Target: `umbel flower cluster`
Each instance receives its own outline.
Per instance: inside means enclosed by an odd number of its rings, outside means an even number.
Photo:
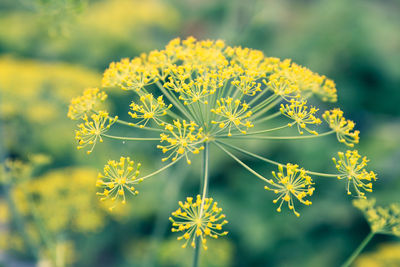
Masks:
[[[343,117],[343,112],[337,108],[323,112],[321,119],[317,107],[310,105],[308,101],[312,96],[326,102],[336,102],[337,90],[333,81],[291,61],[266,56],[260,51],[247,48],[227,46],[223,41],[197,41],[193,36],[184,40],[174,39],[162,51],[155,50],[132,59],[123,59],[119,62],[113,62],[103,74],[102,87],[116,87],[124,90],[131,100],[128,122],[99,108],[107,96],[97,88],[87,89],[82,96],[72,99],[68,115],[72,119],[82,120],[75,133],[79,147],[90,153],[103,138],[130,141],[149,142],[158,150],[165,167],[143,176],[139,171],[140,163],[135,163],[128,157],[123,157],[119,160],[110,160],[99,177],[97,183],[101,200],[110,199],[116,203],[125,203],[127,194],[138,195],[141,183],[182,160],[190,165],[193,157],[203,154],[203,187],[201,196],[187,198],[185,203],[179,203],[179,209],[171,214],[172,232],[183,232],[179,238],[194,247],[206,243],[206,236],[216,238],[227,233],[221,229],[227,222],[216,202],[207,197],[209,145],[214,145],[255,176],[265,182],[265,189],[277,195],[272,201],[278,205],[277,212],[281,211],[284,205],[297,216],[301,215],[295,208],[296,202],[307,206],[312,204],[310,199],[315,189],[313,177],[336,177],[347,182],[347,192],[365,198],[365,192],[372,192],[372,182],[376,180],[375,172],[365,170],[367,159],[360,156],[356,150],[338,153],[340,159],[334,161],[339,173],[327,174],[308,171],[293,163],[279,163],[231,144],[228,140],[281,140],[317,138],[330,135],[336,135],[337,140],[347,146],[352,147],[359,142],[359,132],[354,129],[355,123]],[[278,171],[264,177],[240,159],[237,154],[244,154],[277,166]],[[112,135],[107,132],[118,126],[136,128],[129,137]],[[292,135],[283,135],[290,127],[294,129]],[[147,134],[145,138],[136,135],[141,131]]]
[[[367,220],[370,225],[372,233],[377,233],[389,235],[394,235],[400,237],[400,203],[392,203],[387,206],[376,206],[376,199],[358,199],[353,201],[354,206],[362,211]]]

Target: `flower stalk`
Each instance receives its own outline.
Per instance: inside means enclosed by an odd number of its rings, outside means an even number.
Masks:
[[[346,261],[342,266],[343,267],[349,267],[358,256],[363,250],[371,240],[374,236],[375,234],[372,230],[365,238],[357,248]]]
[[[199,215],[200,219],[204,210],[204,202],[207,194],[208,188],[208,179],[209,173],[208,175],[209,154],[209,143],[205,143],[203,152],[202,171],[202,200],[200,210],[200,217]],[[199,262],[200,250],[200,238],[197,238],[195,248],[193,262],[193,267],[198,267]]]

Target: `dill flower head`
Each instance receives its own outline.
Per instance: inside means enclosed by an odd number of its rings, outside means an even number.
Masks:
[[[82,117],[84,122],[78,125],[79,130],[76,131],[76,136],[75,138],[78,142],[78,149],[81,149],[87,146],[91,146],[90,150],[87,151],[88,155],[92,152],[97,142],[103,142],[102,135],[109,130],[112,124],[114,124],[118,117],[110,118],[107,112],[101,111],[97,114],[92,114],[89,118],[86,114]]]
[[[351,131],[355,128],[355,124],[352,120],[347,120],[343,117],[343,113],[344,112],[337,108],[329,111],[326,111],[323,115],[323,117],[328,124],[331,129],[336,132],[337,137],[338,141],[345,144],[350,147],[352,147],[359,142],[359,131]]]
[[[294,200],[297,199],[300,203],[311,206],[312,202],[303,198],[307,197],[312,195],[315,189],[316,188],[312,187],[313,183],[310,176],[307,175],[305,170],[296,165],[288,163],[284,168],[281,164],[279,167],[279,173],[271,172],[275,180],[269,180],[270,186],[265,186],[265,189],[272,191],[279,196],[272,202],[276,203],[280,201],[279,207],[277,209],[278,212],[281,212],[281,208],[284,202],[287,202],[289,209],[293,211],[296,216],[300,216],[300,214],[295,210],[294,205]]]
[[[107,99],[107,95],[105,92],[101,91],[97,88],[87,88],[83,93],[83,95],[73,98],[70,103],[68,113],[67,115],[70,119],[75,120],[82,118],[85,115],[91,111],[99,104]]]
[[[92,145],[90,153],[96,142],[105,138],[130,141],[153,142],[153,147],[159,148],[162,162],[170,161],[159,169],[139,179],[137,170],[129,159],[122,158],[120,162],[110,161],[99,178],[98,184],[102,189],[101,198],[121,199],[124,204],[126,191],[137,194],[134,184],[158,174],[183,159],[190,165],[196,154],[203,154],[203,197],[187,198],[185,203],[179,202],[180,208],[172,214],[173,232],[183,232],[179,238],[194,246],[199,238],[205,247],[205,236],[216,238],[227,233],[219,231],[226,222],[217,205],[211,198],[206,198],[208,183],[208,157],[211,145],[215,145],[252,174],[267,183],[266,188],[278,196],[273,202],[279,204],[278,212],[286,202],[289,209],[299,216],[294,206],[296,201],[309,206],[312,202],[306,198],[314,193],[313,181],[309,175],[345,178],[354,185],[358,194],[363,195],[359,188],[369,191],[373,185],[363,182],[375,179],[375,173],[363,171],[366,161],[357,164],[358,154],[339,154],[340,159],[336,163],[340,174],[324,174],[305,170],[294,164],[282,164],[230,144],[229,140],[241,140],[240,144],[245,146],[245,140],[288,140],[317,138],[335,133],[339,141],[349,146],[358,143],[358,131],[353,131],[354,123],[343,118],[342,112],[338,109],[325,112],[323,116],[332,130],[323,132],[317,131],[321,123],[318,113],[318,107],[309,105],[309,99],[314,96],[323,101],[335,102],[337,98],[335,82],[291,61],[266,56],[260,51],[247,48],[227,46],[222,40],[211,40],[197,41],[193,36],[183,40],[178,38],[171,41],[162,50],[155,50],[132,59],[123,59],[119,62],[112,62],[104,73],[102,82],[103,86],[121,88],[132,100],[127,121],[111,116],[106,112],[91,111],[94,115],[84,115],[77,138],[81,147]],[[231,150],[279,166],[278,173],[272,172],[274,179],[267,179],[238,158]],[[122,127],[129,127],[145,132],[146,137],[140,137],[137,131],[132,131],[131,136],[114,136],[105,133],[113,123]],[[294,126],[298,126],[292,135],[280,135],[280,130]],[[292,120],[289,124],[281,119]]]
[[[172,232],[183,232],[183,234],[176,239],[181,240],[185,240],[185,244],[181,247],[185,248],[189,242],[194,249],[196,245],[196,239],[200,238],[202,244],[204,249],[207,249],[206,242],[206,237],[208,236],[216,239],[220,236],[227,235],[228,232],[224,231],[222,233],[222,226],[229,222],[225,219],[225,215],[221,213],[222,209],[218,207],[218,203],[214,202],[212,198],[206,198],[202,200],[200,195],[197,195],[195,202],[192,197],[187,197],[185,203],[179,202],[180,207],[176,211],[172,212],[172,217],[169,218],[172,223]]]
[[[359,197],[365,198],[365,193],[361,191],[372,192],[372,181],[376,181],[376,174],[372,171],[369,172],[365,170],[368,160],[365,156],[363,157],[359,155],[357,150],[352,151],[348,150],[346,153],[338,152],[339,159],[332,157],[337,169],[341,173],[336,177],[339,179],[347,179],[347,192],[350,196],[351,192],[350,189],[351,185]]]
[[[131,102],[129,114],[133,121],[124,122],[119,119],[119,124],[162,132],[159,136],[159,141],[170,145],[158,144],[163,153],[169,154],[161,160],[171,159],[176,160],[183,154],[187,163],[191,163],[190,154],[197,154],[205,143],[223,136],[247,135],[253,127],[264,126],[261,122],[280,114],[295,120],[288,125],[296,125],[301,134],[304,130],[315,135],[317,131],[309,129],[308,125],[319,125],[321,120],[315,115],[318,109],[307,105],[307,99],[313,95],[318,96],[324,101],[336,101],[336,87],[329,79],[290,61],[266,56],[260,51],[247,48],[227,46],[223,41],[197,41],[193,36],[184,40],[174,39],[162,50],[156,50],[132,59],[125,58],[118,62],[112,62],[104,73],[102,83],[106,87],[118,87],[133,94],[139,100]],[[74,101],[79,103],[86,99],[104,99],[103,94],[95,92],[100,95],[85,94]],[[78,108],[71,104],[71,108],[87,110],[91,108],[91,102]],[[281,102],[286,103],[281,105],[281,112],[279,108]],[[140,140],[136,137],[129,140]],[[81,112],[76,111],[78,117]]]
[[[143,181],[143,179],[138,178],[140,171],[141,164],[137,163],[135,168],[135,162],[128,157],[121,157],[119,161],[111,160],[105,165],[104,170],[104,174],[99,173],[98,178],[96,185],[103,191],[96,194],[101,196],[103,201],[109,198],[113,201],[121,199],[121,203],[124,204],[126,203],[126,192],[127,192],[135,196],[140,192],[133,186]]]
[[[376,206],[376,199],[358,199],[353,201],[353,205],[357,208],[361,210],[366,218],[371,227],[372,232],[377,233],[394,235],[400,237],[400,203],[393,203],[385,207],[381,206]]]

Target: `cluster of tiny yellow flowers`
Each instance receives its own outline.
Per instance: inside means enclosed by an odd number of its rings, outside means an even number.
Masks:
[[[271,187],[265,185],[265,189],[273,191],[276,194],[278,194],[278,198],[272,201],[276,203],[280,201],[279,207],[277,209],[278,212],[281,212],[282,203],[287,202],[289,209],[293,211],[296,216],[300,216],[300,214],[295,210],[294,205],[294,199],[296,199],[303,204],[311,206],[312,202],[308,200],[303,200],[307,196],[311,196],[316,188],[312,187],[313,183],[310,176],[306,174],[305,170],[295,165],[288,163],[286,166],[286,175],[282,165],[279,166],[279,173],[272,172],[274,179],[275,177],[276,182],[271,179],[270,181]]]
[[[233,85],[245,95],[254,96],[257,92],[261,92],[261,83],[258,82],[257,84],[256,79],[250,76],[241,76],[240,79],[239,79],[232,81],[232,85]]]
[[[365,156],[361,158],[356,149],[352,151],[348,150],[346,153],[338,152],[339,159],[333,158],[335,164],[337,169],[341,173],[336,177],[339,179],[347,179],[347,192],[350,196],[351,192],[350,189],[351,185],[359,197],[365,198],[365,193],[361,191],[372,192],[372,181],[376,181],[376,174],[372,171],[369,172],[365,170],[368,161]]]
[[[215,114],[219,116],[217,121],[211,121],[212,124],[217,124],[221,130],[228,129],[228,136],[231,136],[231,131],[232,127],[245,135],[247,131],[242,129],[244,128],[247,129],[255,126],[247,119],[252,115],[252,111],[249,111],[249,105],[244,102],[243,103],[238,99],[234,101],[232,97],[222,98],[219,100],[217,100],[217,109],[211,109],[210,111]]]
[[[264,78],[263,83],[270,88],[274,93],[276,95],[281,97],[287,101],[289,101],[294,98],[299,98],[300,96],[300,92],[297,86],[296,86],[292,83],[286,78],[278,73],[275,73],[270,75],[268,83]]]
[[[96,170],[84,168],[62,168],[46,172],[39,176],[35,176],[38,166],[45,164],[49,160],[43,155],[36,155],[28,162],[8,159],[0,165],[0,181],[9,191],[7,198],[7,212],[11,215],[6,218],[7,214],[2,213],[2,219],[7,219],[9,224],[22,223],[18,228],[10,227],[7,232],[1,234],[0,243],[6,238],[6,249],[28,250],[30,245],[35,246],[40,250],[50,249],[45,242],[50,239],[55,243],[59,241],[61,234],[65,238],[71,233],[85,233],[98,231],[104,226],[106,219],[106,213],[93,196],[95,192],[93,185],[96,179]],[[14,242],[20,239],[19,246]]]
[[[142,57],[136,58],[132,60],[126,58],[117,63],[111,63],[108,69],[104,73],[102,85],[105,86],[118,86],[124,90],[130,90],[139,91],[145,86],[154,83],[157,79],[156,77],[157,71],[149,66],[144,65],[143,63],[146,59],[144,54]]]
[[[181,66],[174,68],[170,69],[166,72],[171,74],[164,84],[163,86],[168,89],[180,94],[178,98],[183,101],[184,105],[188,105],[196,102],[200,102],[204,104],[208,104],[207,97],[215,93],[217,89],[224,84],[220,82],[215,78],[219,77],[217,73],[213,74],[206,72],[203,70],[198,69],[199,74],[196,78],[192,79],[192,72],[196,70],[191,66],[189,65],[187,66]]]
[[[313,72],[307,68],[299,65],[293,62],[288,68],[282,68],[283,76],[287,78],[294,86],[298,88],[302,95],[314,94],[318,96],[324,101],[336,102],[337,98],[336,89],[336,85],[332,80],[328,79],[323,75],[321,76]]]
[[[337,108],[329,111],[326,111],[323,115],[323,117],[333,131],[336,132],[337,138],[339,141],[345,144],[350,147],[352,147],[359,142],[359,131],[351,131],[355,128],[355,123],[350,120],[346,120],[343,116],[343,111]]]
[[[107,95],[103,92],[101,91],[97,88],[89,88],[84,91],[82,96],[76,97],[72,99],[69,108],[67,116],[71,119],[74,120],[80,119],[90,111],[94,110],[95,106],[99,104],[107,99]]]
[[[121,157],[119,162],[112,160],[108,161],[108,163],[104,168],[104,174],[99,173],[98,178],[96,185],[104,191],[98,192],[97,195],[100,195],[103,201],[109,198],[113,201],[115,201],[121,198],[121,203],[126,204],[126,198],[125,193],[127,192],[133,195],[136,195],[140,192],[133,186],[140,183],[144,180],[139,178],[138,177],[140,168],[142,164],[138,163],[135,168],[135,163],[128,157]]]
[[[362,211],[367,220],[370,225],[371,229],[373,233],[377,233],[393,235],[400,237],[400,203],[393,203],[385,207],[380,206],[376,206],[376,199],[358,199],[353,201],[353,205]]]
[[[205,250],[207,249],[206,242],[206,237],[208,236],[216,239],[220,236],[227,235],[228,232],[224,231],[222,233],[222,226],[228,223],[225,219],[225,215],[221,213],[222,209],[218,207],[217,202],[214,202],[212,198],[206,198],[202,200],[199,194],[194,202],[192,197],[187,197],[186,202],[185,203],[179,202],[180,208],[173,212],[172,213],[173,218],[169,218],[172,223],[172,232],[184,232],[177,240],[185,240],[185,244],[181,247],[185,248],[189,242],[194,249],[196,245],[196,239],[200,238],[202,244]]]
[[[142,119],[136,123],[140,127],[145,127],[149,120],[154,120],[158,124],[163,125],[164,123],[159,117],[167,115],[167,110],[171,108],[172,104],[167,106],[164,101],[162,96],[160,96],[155,100],[152,94],[141,95],[140,100],[141,104],[137,104],[133,101],[130,106],[133,112],[129,112],[129,115],[134,119]]]
[[[375,173],[363,171],[367,160],[357,164],[358,154],[352,154],[335,162],[340,174],[326,174],[308,171],[294,164],[282,164],[260,156],[228,143],[231,140],[271,139],[275,140],[306,139],[336,134],[339,141],[351,147],[359,141],[358,131],[354,131],[355,124],[343,117],[343,112],[337,108],[323,114],[326,124],[322,123],[317,107],[309,105],[308,99],[315,96],[323,101],[334,102],[338,99],[335,83],[331,80],[291,61],[266,56],[260,51],[247,48],[227,46],[223,41],[198,41],[192,37],[183,40],[178,38],[170,41],[163,50],[155,50],[132,59],[123,59],[119,62],[112,62],[104,73],[102,83],[103,87],[117,87],[132,95],[128,121],[124,121],[103,111],[95,111],[90,104],[84,105],[79,103],[87,101],[72,100],[70,109],[84,120],[77,134],[78,148],[91,145],[90,153],[96,142],[105,138],[130,141],[154,141],[164,155],[162,162],[170,161],[164,167],[142,178],[147,179],[159,173],[184,158],[188,165],[192,163],[191,158],[201,152],[208,159],[208,146],[212,144],[219,148],[254,175],[268,184],[265,188],[279,195],[273,202],[279,203],[278,212],[284,203],[299,217],[294,205],[295,200],[309,206],[312,202],[304,198],[313,194],[314,188],[310,175],[348,178],[348,189],[353,184],[358,195],[365,196],[360,190],[371,191]],[[215,238],[223,223],[216,222],[224,217],[218,217],[221,211],[204,193],[202,197],[198,197],[194,203],[190,197],[172,216],[181,218],[183,222],[173,220],[174,231],[185,231],[184,235],[179,238],[195,244],[198,237],[204,242],[206,234]],[[105,174],[100,176],[98,184],[103,190],[100,194],[103,199],[109,197],[115,200],[120,197],[125,204],[125,190],[135,195],[137,191],[132,186],[140,181],[129,158],[119,162],[110,161],[104,170]],[[267,179],[247,165],[232,153],[227,148],[279,166],[279,172],[273,172],[274,179]],[[146,137],[131,136],[127,137],[104,134],[114,124],[146,131]],[[107,95],[97,91],[77,99],[91,99],[101,102]],[[277,134],[280,130],[297,125],[297,131],[291,136]],[[282,122],[279,118],[289,118],[292,122],[276,127],[270,127]],[[316,127],[323,127],[317,132]]]
[[[200,154],[198,153],[205,148],[201,145],[204,141],[204,136],[202,132],[202,128],[196,128],[199,126],[193,122],[187,123],[184,119],[181,123],[178,119],[171,124],[166,124],[165,129],[170,133],[161,133],[160,136],[161,142],[166,142],[170,144],[164,146],[158,145],[157,147],[161,149],[163,153],[169,153],[169,155],[161,160],[165,161],[170,158],[175,162],[180,156],[184,155],[186,159],[188,164],[192,164],[188,156],[188,152],[195,154]]]
[[[87,152],[89,154],[92,152],[97,142],[103,142],[102,135],[109,130],[112,124],[114,124],[118,117],[110,118],[107,112],[101,111],[97,114],[93,114],[89,117],[85,114],[82,118],[84,122],[78,125],[79,130],[76,131],[76,137],[75,137],[79,144],[78,149],[81,149],[87,146],[92,146]]]
[[[295,122],[287,124],[290,126],[297,125],[298,131],[301,134],[303,134],[302,128],[312,134],[319,135],[315,130],[311,130],[305,125],[310,124],[310,125],[317,124],[321,124],[321,120],[313,115],[319,110],[314,107],[310,107],[306,106],[306,101],[298,101],[294,99],[290,99],[290,104],[285,105],[281,104],[281,110],[282,114],[293,120]]]

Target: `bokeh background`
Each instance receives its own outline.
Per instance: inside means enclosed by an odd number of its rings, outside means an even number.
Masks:
[[[192,259],[193,249],[181,249],[175,235],[170,234],[168,215],[184,196],[196,194],[199,186],[199,159],[189,168],[179,164],[142,185],[141,194],[124,208],[111,213],[96,199],[94,183],[97,173],[108,159],[129,154],[151,170],[163,164],[152,159],[160,156],[157,151],[148,152],[148,144],[113,142],[102,143],[91,156],[76,150],[74,136],[75,124],[66,118],[69,100],[87,88],[100,85],[102,73],[110,62],[160,48],[175,37],[194,36],[199,39],[223,39],[230,45],[239,45],[262,50],[266,55],[290,59],[332,79],[337,83],[339,100],[335,106],[341,107],[348,118],[356,122],[362,137],[357,149],[371,160],[368,167],[377,173],[379,179],[371,196],[376,197],[379,204],[400,202],[400,0],[375,1],[371,0],[284,0],[280,1],[264,0],[165,0],[0,0],[0,161],[10,158],[21,161],[14,162],[15,173],[10,176],[3,173],[0,189],[0,266],[49,266],[52,254],[63,255],[61,264],[79,266],[188,266]],[[368,224],[346,194],[344,184],[334,180],[320,180],[311,207],[301,209],[300,219],[288,212],[276,213],[270,192],[265,192],[262,184],[226,156],[212,149],[210,194],[218,200],[229,220],[227,237],[209,243],[209,251],[202,253],[201,266],[339,266],[369,232]],[[296,162],[309,169],[330,172],[335,171],[330,159],[338,150],[346,150],[332,138],[303,142],[261,142],[248,143],[251,150],[283,162]],[[400,244],[397,238],[377,235],[354,265],[361,266],[400,266]],[[129,99],[117,91],[109,91],[110,109],[115,113],[125,113]],[[257,161],[251,163],[267,175],[273,168]],[[322,104],[323,109],[334,105]]]

